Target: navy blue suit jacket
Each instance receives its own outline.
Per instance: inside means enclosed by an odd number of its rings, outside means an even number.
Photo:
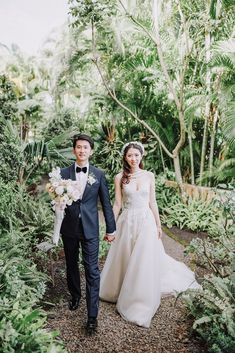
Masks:
[[[89,171],[88,180],[82,198],[79,203],[75,202],[72,205],[65,208],[65,216],[62,223],[61,230],[61,234],[64,236],[73,236],[78,234],[79,219],[78,217],[80,212],[84,233],[84,237],[87,239],[91,239],[95,237],[99,237],[99,231],[98,208],[97,206],[98,202],[98,198],[100,199],[106,224],[106,233],[112,233],[116,230],[116,226],[113,212],[111,204],[107,182],[103,171],[89,164]],[[75,171],[75,163],[70,166],[61,170],[61,175],[63,179],[67,179],[76,180]],[[89,174],[95,181],[93,184],[89,183]]]

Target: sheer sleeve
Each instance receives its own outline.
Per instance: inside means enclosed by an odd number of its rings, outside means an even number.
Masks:
[[[150,172],[151,183],[150,186],[150,197],[149,204],[152,211],[154,215],[155,220],[158,228],[161,229],[161,223],[160,219],[159,212],[156,200],[155,185],[155,179],[154,174]]]

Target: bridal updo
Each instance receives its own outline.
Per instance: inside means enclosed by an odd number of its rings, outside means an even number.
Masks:
[[[144,147],[140,142],[132,141],[125,144],[122,149],[123,159],[123,172],[121,180],[121,185],[126,184],[128,184],[130,181],[131,176],[130,169],[131,169],[129,165],[126,160],[126,156],[130,148],[134,148],[138,150],[141,154],[142,158],[143,157],[144,151]],[[143,163],[141,159],[141,161],[138,168],[143,169]]]

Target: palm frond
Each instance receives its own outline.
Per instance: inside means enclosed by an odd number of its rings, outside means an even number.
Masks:
[[[227,71],[231,70],[234,71],[235,69],[235,62],[227,55],[221,53],[215,56],[214,56],[210,63],[210,66],[213,68],[222,68],[225,72],[225,70]]]
[[[223,171],[223,170],[228,168],[235,167],[235,158],[231,158],[227,160],[226,160],[223,162],[222,163],[218,168],[219,173],[220,172]]]
[[[235,102],[229,102],[228,107],[225,107],[222,111],[222,130],[225,138],[232,146],[235,142]]]

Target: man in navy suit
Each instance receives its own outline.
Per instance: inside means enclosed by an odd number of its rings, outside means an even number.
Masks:
[[[103,171],[89,164],[89,157],[93,154],[94,143],[89,135],[81,134],[74,137],[73,146],[73,152],[76,158],[76,162],[70,166],[61,170],[61,175],[63,179],[70,179],[79,181],[79,199],[70,206],[65,207],[65,216],[60,230],[64,246],[66,264],[68,288],[72,298],[69,302],[69,310],[77,310],[81,296],[80,277],[78,262],[79,249],[81,246],[86,280],[86,298],[88,317],[86,328],[87,334],[91,335],[96,331],[99,300],[99,296],[100,274],[98,266],[99,233],[98,210],[97,205],[99,197],[101,203],[106,225],[106,232],[105,239],[109,242],[113,241],[116,228],[114,216],[111,204],[107,182]]]

